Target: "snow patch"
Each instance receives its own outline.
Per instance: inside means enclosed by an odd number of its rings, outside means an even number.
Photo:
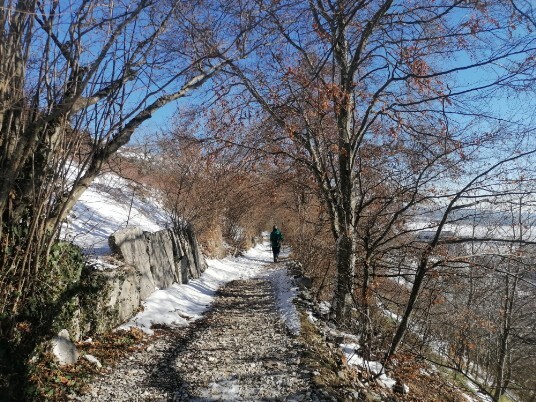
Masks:
[[[202,398],[197,399],[197,398],[192,401],[210,401],[214,400],[229,401],[241,401],[240,394],[240,386],[238,380],[234,379],[228,380],[223,380],[219,382],[214,382],[208,385],[208,388],[201,394]]]
[[[366,370],[375,375],[381,373],[377,379],[378,383],[383,386],[392,390],[396,383],[396,380],[395,380],[383,373],[383,365],[378,362],[365,360],[356,353],[359,348],[358,344],[354,343],[349,343],[347,344],[341,344],[340,346],[347,360],[348,364],[360,367]]]
[[[330,313],[331,309],[331,303],[330,303],[326,301],[321,301],[319,304],[319,310],[320,314],[324,315],[328,315]]]
[[[314,324],[314,323],[318,321],[318,319],[314,317],[313,313],[310,311],[307,312],[307,317],[310,323]]]
[[[487,395],[483,394],[480,390],[475,384],[471,382],[467,382],[467,387],[473,391],[478,399],[477,398],[478,401],[487,402],[493,402],[493,398]],[[467,395],[465,395],[468,399],[474,401],[475,399]]]
[[[296,297],[298,293],[298,288],[292,285],[292,281],[287,272],[286,268],[278,268],[274,270],[267,271],[264,275],[267,279],[271,281],[274,287],[275,295],[278,309],[283,321],[291,334],[295,335],[299,335],[301,328],[299,316],[293,301]]]

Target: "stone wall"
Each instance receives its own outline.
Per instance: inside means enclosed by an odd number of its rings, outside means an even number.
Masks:
[[[187,283],[190,278],[198,278],[206,268],[206,264],[197,242],[194,232],[188,227],[176,232],[166,229],[154,233],[146,232],[137,227],[131,227],[114,232],[109,238],[109,242],[117,268],[105,270],[99,270],[88,267],[83,273],[81,282],[86,291],[78,297],[79,311],[69,326],[69,332],[74,339],[79,339],[83,336],[100,333],[115,327],[126,321],[136,313],[144,299],[157,289],[167,288],[174,283]]]

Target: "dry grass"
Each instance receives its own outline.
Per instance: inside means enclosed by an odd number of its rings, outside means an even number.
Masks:
[[[301,320],[301,331],[300,338],[306,346],[302,359],[302,364],[313,373],[312,382],[314,387],[321,392],[336,398],[341,401],[350,400],[367,400],[365,399],[357,399],[348,397],[356,390],[359,390],[357,379],[357,372],[346,365],[345,358],[340,350],[331,347],[324,341],[317,328],[302,313]]]
[[[301,338],[307,347],[302,362],[308,369],[318,374],[313,376],[313,384],[315,388],[324,392],[340,401],[356,400],[363,401],[373,400],[378,396],[382,401],[399,402],[463,402],[467,401],[462,389],[451,382],[449,378],[415,356],[398,354],[393,358],[390,370],[389,377],[396,379],[409,387],[409,394],[397,393],[380,385],[371,374],[360,368],[347,365],[346,360],[339,348],[327,343],[320,334],[318,329],[302,314],[302,328]]]
[[[30,370],[29,380],[31,384],[28,400],[41,401],[65,401],[70,400],[70,395],[84,392],[93,377],[101,371],[114,366],[122,357],[143,347],[147,341],[146,337],[139,329],[133,328],[128,331],[116,331],[99,335],[89,342],[78,342],[77,347],[81,356],[90,354],[96,357],[102,364],[104,368],[100,369],[93,364],[81,357],[75,365],[59,365],[50,351],[45,350],[36,356]]]
[[[397,395],[398,401],[425,402],[438,402],[442,401],[449,402],[466,402],[467,398],[463,396],[462,391],[450,382],[444,375],[437,371],[431,369],[430,365],[421,362],[411,355],[402,355],[400,354],[396,356],[396,365],[393,366],[392,376],[401,380],[402,383],[408,385],[410,392],[405,395]]]

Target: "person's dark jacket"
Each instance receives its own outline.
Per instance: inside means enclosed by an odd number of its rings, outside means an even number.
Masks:
[[[274,247],[279,248],[283,239],[283,235],[279,229],[278,229],[271,231],[270,238],[271,245],[274,249]]]

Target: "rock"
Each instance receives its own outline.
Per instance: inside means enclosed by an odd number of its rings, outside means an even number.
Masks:
[[[302,290],[300,293],[300,297],[304,299],[304,300],[311,301],[314,299],[313,296],[309,290]]]
[[[298,287],[302,290],[309,289],[312,287],[312,279],[308,277],[304,276],[303,277],[299,277],[295,279],[295,282]]]
[[[382,400],[381,396],[371,391],[365,391],[365,396],[367,401],[370,402],[381,402]]]
[[[91,308],[91,311],[87,311],[84,315],[87,320],[90,316],[89,322],[85,323],[88,327],[84,330],[96,333],[101,333],[126,321],[136,312],[140,304],[140,294],[139,290],[140,278],[140,273],[132,266],[124,265],[113,270],[101,271],[96,271],[92,273],[94,279],[106,284],[99,293],[86,308]]]
[[[52,351],[56,359],[60,365],[70,365],[75,364],[78,358],[78,352],[75,345],[70,341],[70,337],[68,332],[66,329],[62,329],[51,341]]]
[[[95,356],[88,354],[87,354],[82,357],[85,359],[89,362],[95,365],[96,367],[101,368],[102,368],[102,364],[101,363]]]
[[[391,389],[389,385],[388,385],[380,378],[376,378],[374,381],[376,385],[382,388],[387,388]]]
[[[295,277],[302,276],[303,276],[303,268],[301,264],[301,263],[291,260],[286,263],[286,265],[288,270],[291,275]]]
[[[127,227],[127,228],[119,230],[112,234],[109,238],[109,244],[112,251],[120,256],[128,264],[134,266],[141,275],[139,284],[140,290],[140,299],[144,300],[156,289],[151,270],[149,255],[147,251],[148,246],[146,238],[142,229],[138,227]]]
[[[345,340],[344,336],[338,335],[336,335],[335,338],[335,343],[338,345],[343,344]]]
[[[178,234],[179,243],[181,244],[188,266],[188,273],[190,278],[199,278],[201,274],[205,270],[207,266],[200,249],[195,234],[189,225]]]
[[[182,275],[180,270],[176,270],[173,248],[173,243],[171,231],[167,229],[151,233],[145,233],[148,243],[147,251],[149,256],[150,268],[155,286],[162,289],[169,287],[173,282],[182,283]]]
[[[194,279],[199,278],[202,272],[206,269],[207,265],[201,252],[194,232],[191,227],[188,226],[172,233],[172,242],[175,261],[175,269],[178,274],[180,271],[181,283],[187,283],[189,279]]]
[[[186,252],[187,249],[190,249],[187,244],[184,244],[184,236],[180,236],[180,234],[173,231],[172,234],[172,240],[174,259],[175,267],[175,271],[178,277],[182,280],[178,283],[186,284],[189,280],[189,268],[190,260]],[[193,262],[193,256],[192,259]]]
[[[331,304],[330,303],[326,301],[323,301],[319,303],[318,307],[320,314],[324,316],[328,316],[330,313],[331,308]]]

